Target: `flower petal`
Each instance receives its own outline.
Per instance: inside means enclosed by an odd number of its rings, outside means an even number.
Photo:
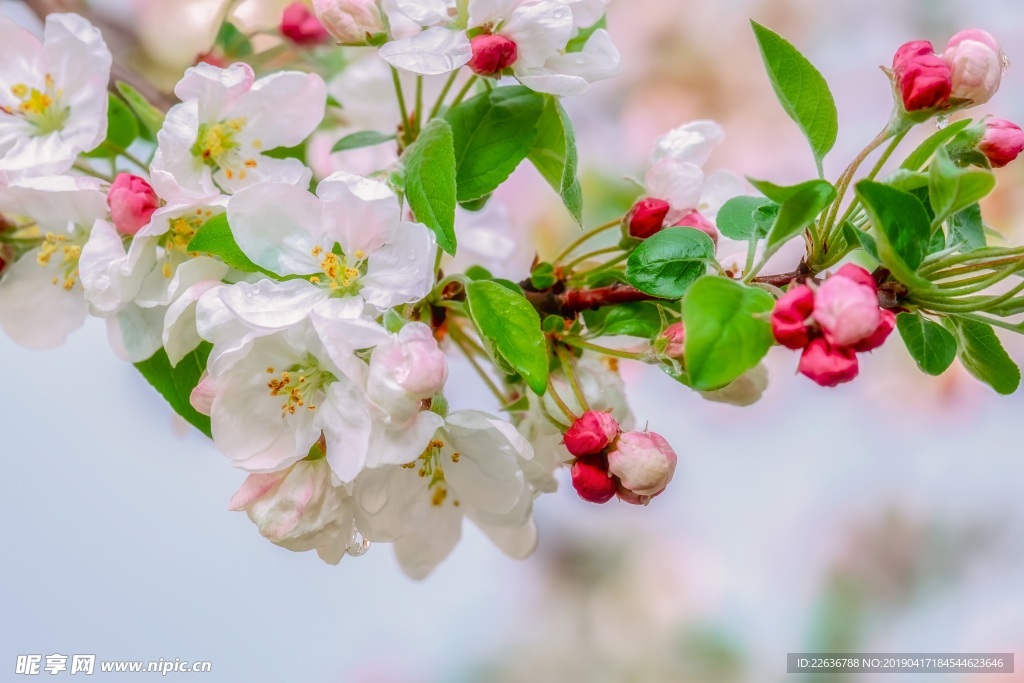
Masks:
[[[259,79],[248,92],[241,96],[230,116],[246,118],[245,136],[259,139],[265,149],[297,146],[312,133],[324,118],[327,94],[326,85],[319,75],[293,71],[281,71]]]
[[[399,202],[393,191],[386,184],[344,172],[336,172],[323,180],[317,187],[317,194],[324,203],[323,230],[337,241],[346,255],[353,255],[357,251],[371,254],[394,240],[401,216]]]
[[[228,204],[227,213],[232,232],[240,248],[255,264],[280,275],[307,275],[321,271],[319,260],[311,254],[317,245],[329,250],[333,245],[321,244],[321,222],[323,214],[323,205],[317,197],[298,187],[281,183],[267,183],[245,189],[232,197]]]
[[[423,75],[436,75],[448,73],[468,63],[472,57],[472,50],[469,39],[464,32],[451,30],[441,27],[433,27],[410,37],[387,43],[380,48],[379,55],[392,66]]]
[[[416,223],[402,223],[393,242],[369,255],[366,275],[361,278],[363,296],[368,303],[384,308],[419,300],[425,297],[433,287],[434,277],[433,269],[437,248],[434,236],[424,225]]]

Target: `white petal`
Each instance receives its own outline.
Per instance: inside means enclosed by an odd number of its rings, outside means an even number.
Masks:
[[[313,132],[323,119],[326,103],[326,85],[320,75],[291,71],[281,71],[259,79],[248,93],[241,96],[236,107],[231,113],[231,117],[242,117],[246,119],[245,136],[258,138],[266,150],[278,147],[291,147],[299,144]]]
[[[130,255],[125,250],[122,238],[111,223],[99,219],[94,225],[88,240],[82,249],[79,265],[80,278],[90,310],[95,315],[102,317],[118,312],[136,296],[146,276],[152,271],[156,258],[156,242],[146,237],[136,241]]]
[[[237,62],[226,68],[217,67],[207,63],[200,63],[186,70],[185,74],[175,87],[175,93],[183,102],[198,101],[202,122],[206,123],[218,121],[225,117],[245,93],[254,86],[254,72],[248,64]]]
[[[317,419],[327,442],[327,458],[332,470],[341,482],[351,483],[365,466],[369,450],[371,431],[373,426],[367,402],[361,390],[349,381],[343,380],[330,384],[327,395],[317,412]]]
[[[477,525],[503,553],[514,559],[524,559],[528,557],[535,551],[538,541],[538,530],[532,517],[526,524],[516,527],[508,527],[486,524],[476,521]]]
[[[173,106],[168,112],[161,129],[157,135],[158,147],[151,166],[151,183],[159,196],[170,202],[220,196],[220,192],[212,180],[211,169],[191,152],[199,133],[199,105],[195,100]]]
[[[317,194],[323,202],[323,229],[325,233],[334,237],[346,255],[351,255],[360,250],[367,254],[373,253],[394,239],[401,215],[398,199],[392,190],[383,183],[343,172],[336,172],[323,180],[317,187]]]
[[[516,433],[516,444],[511,443],[503,432],[495,428],[496,418],[476,411],[464,410],[450,414],[445,421],[445,431],[450,441],[450,447],[462,455],[457,463],[446,464],[445,477],[462,502],[474,509],[498,515],[511,511],[523,497],[529,495],[517,457],[519,447],[526,441]]]
[[[667,201],[672,207],[665,224],[671,224],[699,206],[705,178],[702,169],[697,165],[686,162],[680,162],[670,158],[664,158],[649,168],[645,178],[645,185],[650,196]]]
[[[523,0],[469,0],[468,7],[469,16],[468,21],[468,27],[479,27],[486,23],[493,23],[508,17]]]
[[[369,255],[366,275],[361,278],[363,296],[368,303],[385,308],[422,299],[431,291],[434,281],[434,265],[437,248],[433,233],[422,224],[402,223],[393,243]]]
[[[411,37],[387,43],[380,48],[379,55],[392,66],[423,75],[436,75],[448,73],[468,63],[472,56],[472,50],[469,39],[464,32],[451,30],[441,27],[433,27]]]
[[[686,162],[702,166],[709,158],[714,148],[724,140],[724,131],[718,123],[710,120],[699,120],[679,127],[660,137],[656,142],[650,158],[650,164],[653,165],[665,158],[673,159],[679,162]]]
[[[196,318],[197,303],[202,294],[219,285],[219,281],[205,281],[194,284],[182,293],[166,310],[163,326],[162,342],[172,367],[177,365],[180,360],[197,348],[202,341],[197,329]]]
[[[111,338],[112,346],[119,351],[119,356],[128,362],[137,363],[149,358],[161,348],[164,314],[164,309],[143,308],[130,304],[121,309],[116,318],[108,319],[108,334]]]
[[[439,428],[444,425],[444,420],[438,414],[428,411],[420,411],[411,424],[396,428],[376,423],[371,437],[369,452],[366,463],[366,467],[380,467],[388,465],[401,465],[414,461],[425,449]]]
[[[424,514],[418,531],[401,536],[394,544],[396,557],[403,571],[412,579],[422,579],[429,575],[437,565],[451,553],[461,536],[462,516],[454,507],[447,505],[431,507],[428,502],[422,506]]]
[[[206,281],[219,282],[227,275],[230,269],[227,265],[215,259],[203,256],[188,258],[176,266],[169,278],[164,275],[162,268],[154,268],[144,282],[134,302],[143,307],[169,306],[185,290],[199,282]]]
[[[709,220],[714,221],[721,207],[730,199],[742,195],[746,192],[746,187],[743,181],[732,172],[724,170],[717,170],[706,177],[704,185],[699,210]]]
[[[4,270],[0,283],[0,326],[13,341],[23,347],[33,349],[50,349],[60,347],[69,335],[80,327],[88,315],[82,289],[78,286],[67,292],[60,284],[54,285],[51,281],[57,273],[56,269],[41,267],[36,261],[37,251],[30,251]]]
[[[0,16],[0,64],[4,65],[0,73],[0,103],[9,106],[17,102],[11,98],[10,89],[15,85],[21,83],[28,85],[46,71],[43,48],[39,40],[30,32],[5,16]]]
[[[307,275],[321,271],[319,260],[311,254],[316,245],[328,250],[334,245],[322,244],[320,239],[323,208],[320,199],[300,188],[286,184],[268,183],[247,188],[232,197],[227,206],[228,221],[236,241],[244,253],[256,264],[279,275]]]
[[[6,186],[0,184],[0,212],[31,217],[42,231],[65,231],[70,223],[90,228],[96,220],[107,215],[106,197],[100,186],[100,180],[93,178],[70,176],[47,176],[17,180]]]
[[[327,292],[304,280],[298,279],[281,282],[265,279],[253,284],[242,282],[220,290],[219,297],[232,313],[246,325],[271,330],[279,330],[295,325],[307,318],[314,307],[328,296]]]
[[[563,49],[572,36],[573,28],[572,12],[567,6],[554,0],[542,0],[519,5],[512,13],[508,22],[501,27],[499,33],[516,43],[518,50],[517,66],[526,69],[543,66],[547,60]]]
[[[448,10],[450,4],[444,0],[395,0],[394,3],[398,10],[410,19],[422,26],[427,26],[449,20]]]
[[[236,194],[246,188],[262,183],[284,183],[294,185],[304,189],[308,187],[312,176],[312,171],[299,160],[292,158],[278,159],[255,153],[251,154],[252,160],[257,161],[257,166],[246,170],[245,174],[232,170],[229,176],[226,168],[220,168],[215,171],[212,176],[218,187],[228,194]]]

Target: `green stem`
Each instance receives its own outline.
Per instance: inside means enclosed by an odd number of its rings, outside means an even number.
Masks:
[[[564,265],[565,269],[570,269],[574,266],[596,256],[613,253],[620,251],[620,248],[617,244],[612,246],[606,247],[590,251],[583,254]]]
[[[572,277],[572,281],[578,281],[587,276],[596,272],[601,271],[616,265],[629,258],[629,254],[624,253],[614,258],[609,260],[598,266],[584,270],[573,272]]]
[[[424,80],[422,75],[417,75],[416,84],[415,125],[415,129],[417,137],[422,128],[423,106],[423,90]]]
[[[619,218],[584,232],[572,241],[566,246],[552,259],[552,263],[558,263],[567,257],[578,247],[593,237],[621,224],[623,218]]]
[[[400,76],[398,70],[392,66],[391,69],[393,82],[399,106],[402,123],[402,129],[404,133],[403,137],[408,144],[412,142],[410,127],[411,127],[407,108],[400,80]]]
[[[559,340],[565,344],[578,348],[618,358],[646,362],[645,355],[604,347],[587,342],[577,338],[564,337]]]
[[[478,78],[477,74],[469,78],[463,87],[458,93],[448,109],[452,109],[462,102],[473,86]]]
[[[102,146],[108,149],[117,155],[124,158],[137,166],[142,170],[148,172],[148,165],[130,153],[125,149],[108,141],[103,141]]]
[[[87,164],[81,161],[76,161],[73,166],[73,168],[89,176],[111,183],[113,182],[113,178],[110,176],[96,170]]]
[[[558,356],[562,369],[569,381],[573,392],[579,404],[584,412],[589,411],[589,407],[574,369],[574,360],[561,344],[555,343],[556,352]]]
[[[477,359],[473,348],[468,342],[468,338],[456,324],[449,325],[449,334],[451,338],[492,393],[499,401],[502,406],[508,404],[508,399],[497,385],[480,364]]]
[[[428,121],[438,116],[439,113],[449,92],[453,86],[460,72],[458,69],[453,71],[443,87],[441,92],[430,112],[428,119]]]
[[[570,423],[575,422],[579,417],[572,411],[558,393],[550,376],[548,378],[548,393]]]
[[[892,155],[909,132],[911,128],[906,128],[894,136],[890,143],[877,162],[865,179],[868,180],[874,180]],[[841,230],[843,225],[853,214],[859,205],[859,199],[854,198],[842,216],[830,227],[829,240],[831,244],[833,234]]]

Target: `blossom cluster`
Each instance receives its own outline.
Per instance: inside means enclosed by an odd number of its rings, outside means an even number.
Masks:
[[[967,369],[1005,394],[1020,381],[990,327],[1024,310],[1018,289],[989,294],[987,289],[1024,269],[1019,251],[988,247],[978,203],[994,184],[991,168],[1009,164],[1024,148],[1024,132],[1004,120],[960,121],[934,136],[891,177],[877,180],[882,165],[855,186],[856,198],[840,206],[866,154],[891,140],[887,158],[913,125],[989,101],[1000,79],[1003,54],[989,34],[961,33],[940,58],[926,42],[901,47],[891,71],[897,110],[889,125],[834,185],[820,177],[790,188],[752,179],[759,196],[730,171],[704,171],[726,131],[712,120],[683,124],[656,140],[638,198],[612,221],[584,232],[561,252],[519,274],[504,270],[520,241],[501,227],[502,208],[492,196],[522,161],[531,161],[580,226],[584,217],[573,126],[560,100],[618,73],[621,62],[605,26],[605,0],[320,0],[288,6],[278,36],[291,68],[262,69],[258,53],[247,63],[221,42],[189,68],[174,88],[175,104],[161,111],[127,83],[110,84],[112,57],[98,29],[76,14],[49,14],[42,38],[0,18],[0,326],[17,344],[34,349],[56,348],[91,315],[106,321],[111,344],[246,477],[228,507],[246,513],[264,537],[288,550],[315,552],[329,564],[365,552],[370,543],[391,544],[404,572],[423,578],[450,554],[468,519],[510,557],[526,557],[538,544],[533,502],[556,489],[563,469],[582,500],[647,505],[668,488],[680,458],[662,435],[636,425],[617,364],[632,361],[654,366],[706,399],[740,406],[759,401],[768,385],[765,357],[773,343],[802,351],[799,371],[825,387],[849,381],[859,373],[857,354],[876,349],[897,327],[917,365],[932,375],[945,371],[959,352]],[[821,101],[832,101],[822,78],[783,38],[755,24],[763,50],[781,51],[766,63],[785,105],[807,134],[820,166],[829,117],[807,116],[783,82],[818,83]],[[505,416],[448,405],[449,357],[464,356]],[[368,171],[346,158],[312,165],[310,149],[325,135],[339,152],[388,146]],[[776,275],[760,274],[782,245],[802,235],[808,250],[793,271]],[[589,242],[618,230],[615,244],[585,251]],[[855,253],[877,265],[873,272],[844,261]],[[352,57],[345,67],[325,56],[340,48]],[[743,265],[722,265],[733,250],[747,254]],[[795,75],[774,72],[780,63],[807,70]],[[364,118],[386,130],[360,130]]]

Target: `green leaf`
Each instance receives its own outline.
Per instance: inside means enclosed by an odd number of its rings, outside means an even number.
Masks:
[[[751,21],[769,77],[777,96],[785,111],[799,126],[809,141],[820,174],[823,159],[835,144],[838,132],[838,117],[834,99],[823,76],[793,45],[771,30],[755,22]]]
[[[578,157],[573,126],[571,121],[557,98],[548,95],[544,112],[537,125],[538,135],[533,147],[529,154],[529,159],[554,190],[559,193],[566,208],[578,224],[582,225],[583,198],[581,186],[578,177]]]
[[[878,252],[877,242],[871,235],[857,228],[848,221],[843,224],[843,235],[849,245],[855,246],[859,244],[862,249],[877,262],[881,262]]]
[[[211,218],[198,229],[190,241],[187,248],[188,252],[202,253],[218,258],[230,267],[243,272],[260,272],[276,278],[277,276],[253,263],[237,244],[229,226],[226,214],[222,213]]]
[[[107,136],[101,144],[84,156],[92,158],[107,158],[117,156],[119,150],[126,150],[139,136],[138,122],[132,110],[113,94],[109,94],[108,98],[107,129]]]
[[[204,342],[193,352],[184,357],[175,367],[171,366],[166,353],[162,348],[148,359],[134,365],[146,379],[167,401],[175,411],[179,415],[206,435],[211,436],[210,418],[197,412],[190,403],[191,392],[198,384],[201,376],[206,367],[206,362],[212,346]]]
[[[663,328],[662,316],[657,305],[649,302],[635,302],[585,311],[583,315],[587,326],[588,334],[595,336],[612,336],[619,335],[650,339],[656,338]]]
[[[991,172],[979,170],[965,170],[958,167],[953,162],[944,148],[940,148],[933,159],[929,172],[929,193],[931,205],[936,215],[932,225],[937,226],[949,216],[975,204],[990,193],[995,187],[995,177]]]
[[[457,242],[455,227],[456,197],[456,169],[452,128],[444,119],[437,118],[431,121],[423,130],[416,141],[405,153],[405,191],[411,210],[418,221],[426,225],[435,233],[439,246],[453,256],[456,252]]]
[[[915,274],[926,254],[931,235],[930,223],[924,205],[913,195],[880,183],[864,180],[857,184],[856,193],[864,205],[878,233],[878,252],[880,260],[904,285],[921,284],[921,280]]]
[[[900,168],[905,170],[916,171],[922,168],[941,146],[971,124],[971,119],[965,119],[951,124],[933,134],[908,156]]]
[[[558,281],[555,271],[554,265],[548,262],[541,262],[533,269],[529,278],[534,289],[541,291],[549,288],[555,285]]]
[[[361,148],[379,145],[396,139],[396,135],[377,131],[360,131],[346,136],[339,140],[332,149],[332,153]]]
[[[956,357],[957,349],[956,339],[941,325],[928,319],[919,313],[902,313],[897,316],[897,328],[909,352],[921,370],[927,374],[937,376],[946,371]]]
[[[721,234],[730,239],[741,241],[746,241],[763,238],[767,231],[755,217],[755,213],[764,207],[774,205],[763,197],[745,196],[738,196],[727,201],[720,209],[716,219],[717,228]]]
[[[691,227],[676,227],[663,230],[642,242],[628,258],[625,276],[633,286],[648,294],[669,299],[678,299],[684,294],[689,285],[706,273],[708,261],[714,257],[715,249],[713,241],[706,233]]]
[[[466,290],[468,309],[478,332],[508,364],[521,374],[533,391],[540,396],[545,392],[548,379],[548,353],[539,315],[532,305],[521,295],[496,282],[475,281],[468,284]]]
[[[149,133],[154,136],[159,132],[163,124],[165,114],[154,106],[140,93],[130,85],[122,81],[117,81],[116,86],[121,95]]]
[[[949,247],[960,243],[962,252],[987,247],[987,239],[980,206],[975,204],[953,215],[949,219],[950,232],[948,242]]]
[[[829,182],[822,180],[812,180],[794,186],[782,187],[761,181],[757,181],[757,187],[771,199],[781,205],[774,223],[766,236],[765,252],[762,258],[762,262],[766,260],[787,242],[798,235],[814,221],[821,212],[836,199],[836,190]]]
[[[215,45],[228,57],[244,57],[253,54],[253,47],[249,38],[232,23],[229,21],[224,21],[221,25],[215,40]]]
[[[755,366],[764,356],[773,343],[773,336],[767,316],[774,306],[774,298],[761,289],[747,287],[727,278],[709,276],[700,279],[691,286],[683,301],[683,315],[686,332],[684,347],[686,367],[692,386],[698,390],[711,390],[725,386]]]
[[[1021,377],[1020,370],[1007,353],[990,325],[963,317],[950,317],[946,320],[959,341],[959,357],[965,368],[976,378],[992,387],[999,394],[1008,395],[1014,393],[1020,384]]]
[[[529,154],[538,136],[538,124],[544,112],[546,102],[543,96],[523,86],[498,87],[468,100],[451,109],[445,116],[454,131],[454,143],[457,171],[457,197],[459,202],[469,202],[491,194]]]

